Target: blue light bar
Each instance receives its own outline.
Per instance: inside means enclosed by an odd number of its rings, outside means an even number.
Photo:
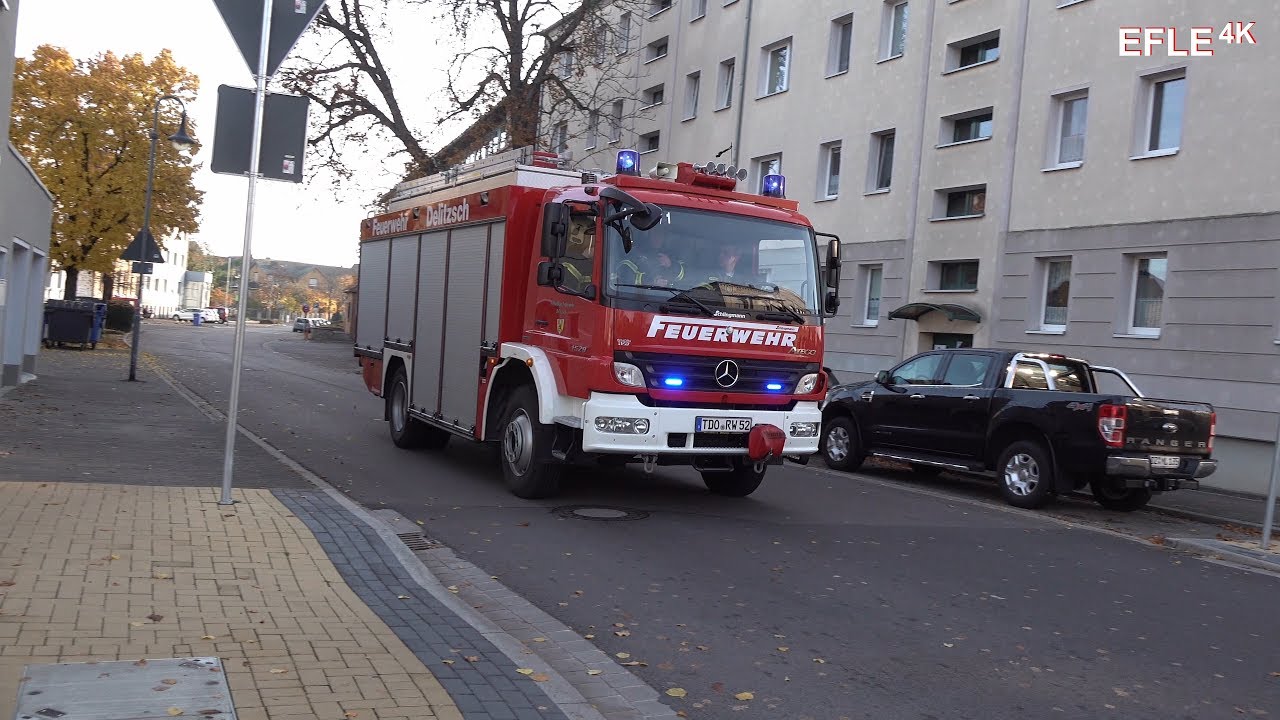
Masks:
[[[783,389],[783,384],[774,382],[772,383],[767,383],[765,387],[767,390],[774,391],[779,391]]]
[[[671,387],[681,387],[683,384],[683,379],[678,377],[669,377],[664,380],[664,385]]]
[[[785,176],[778,174],[765,175],[762,180],[761,191],[761,195],[768,197],[785,198]]]
[[[620,175],[631,175],[640,176],[639,161],[639,153],[634,150],[620,150],[617,156],[616,172]]]

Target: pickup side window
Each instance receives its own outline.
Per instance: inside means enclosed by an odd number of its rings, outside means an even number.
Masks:
[[[892,374],[891,381],[892,385],[935,385],[943,356],[939,354],[931,354],[912,359],[895,369]]]
[[[961,353],[953,353],[950,358],[942,383],[942,385],[964,387],[980,387],[987,376],[993,361],[992,357],[988,355]]]
[[[1046,362],[1053,376],[1056,390],[1062,392],[1075,392],[1082,393],[1091,391],[1082,367],[1073,364]],[[1012,389],[1022,389],[1050,390],[1043,369],[1039,364],[1020,362],[1016,368]]]

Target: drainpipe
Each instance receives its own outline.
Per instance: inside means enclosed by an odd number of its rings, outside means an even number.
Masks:
[[[922,87],[916,125],[921,135],[912,156],[912,175],[909,187],[909,201],[908,224],[905,242],[904,255],[906,264],[904,300],[909,301],[914,256],[915,239],[919,213],[920,184],[923,154],[927,135],[925,129],[932,64],[932,43],[934,32],[935,0],[928,0],[924,20],[926,29],[922,52],[925,56],[922,68]],[[906,347],[910,320],[903,320],[900,353],[900,358],[907,358]]]
[[[753,14],[754,0],[747,0],[746,13],[746,23],[744,32],[743,45],[740,61],[735,62],[735,68],[739,75],[738,109],[736,115],[736,126],[732,152],[733,164],[741,168],[740,155],[740,148],[745,107],[745,95],[748,55],[750,51],[750,38]]]

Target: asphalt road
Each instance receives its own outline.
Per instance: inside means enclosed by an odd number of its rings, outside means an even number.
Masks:
[[[508,495],[491,452],[454,441],[444,453],[401,451],[390,443],[380,401],[364,391],[348,344],[305,341],[286,327],[249,327],[240,422],[369,508],[390,507],[424,524],[427,532],[605,649],[648,664],[630,668],[657,689],[684,688],[687,697],[663,699],[692,718],[1236,718],[1280,715],[1280,581],[1047,519],[916,493],[866,477],[792,466],[772,470],[759,492],[742,501],[709,496],[695,472],[679,470],[575,472],[559,499],[527,502]],[[225,410],[233,334],[231,328],[152,323],[146,325],[144,347],[189,388]],[[643,519],[605,522],[564,518],[553,509],[577,504],[619,507],[648,513]],[[962,483],[955,492],[981,495],[983,488]]]

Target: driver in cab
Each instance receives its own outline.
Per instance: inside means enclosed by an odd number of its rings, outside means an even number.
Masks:
[[[666,230],[664,224],[660,224],[640,234],[631,252],[614,268],[618,283],[634,285],[651,285],[665,287],[677,286],[687,276],[684,260],[674,257],[671,250],[666,247]]]
[[[569,289],[581,293],[591,284],[594,267],[596,232],[595,217],[575,217],[570,223],[565,255],[563,261],[565,272],[562,282]]]

